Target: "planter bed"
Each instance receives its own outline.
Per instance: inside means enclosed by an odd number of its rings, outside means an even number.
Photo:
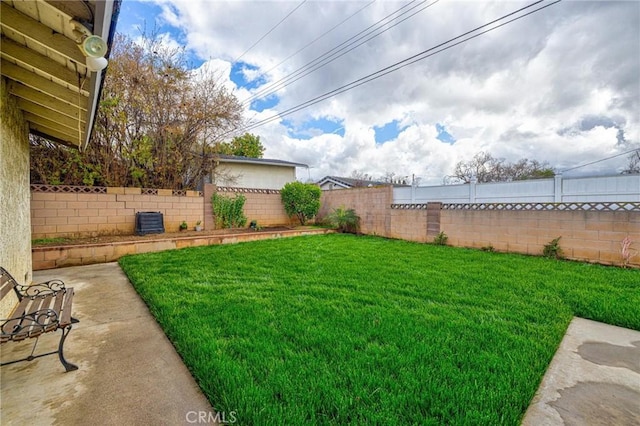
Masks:
[[[242,229],[207,231],[186,231],[175,233],[153,234],[142,236],[105,236],[76,239],[71,239],[62,243],[36,245],[32,248],[33,270],[41,270],[72,266],[112,262],[127,254],[143,253],[190,247],[233,243],[266,239],[321,234],[334,231],[326,229],[309,227],[289,228],[281,227],[279,228],[266,228],[259,231],[254,231],[250,229]]]

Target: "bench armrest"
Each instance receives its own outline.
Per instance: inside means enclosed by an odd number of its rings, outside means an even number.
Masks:
[[[55,294],[60,291],[65,291],[65,286],[64,282],[58,279],[54,279],[46,282],[28,285],[23,285],[17,284],[15,287],[15,291],[17,292],[20,299],[24,297],[30,297],[43,296],[51,294]]]
[[[58,313],[52,309],[41,309],[35,311],[11,318],[5,319],[0,319],[0,340],[4,342],[8,340],[20,340],[20,338],[24,338],[41,334],[44,332],[50,331],[57,328],[59,323]]]

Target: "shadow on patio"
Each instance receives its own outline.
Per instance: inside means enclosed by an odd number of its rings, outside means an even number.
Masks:
[[[64,368],[55,355],[1,367],[1,425],[45,424],[83,425],[90,424],[112,425],[133,424],[191,424],[197,418],[195,412],[214,412],[173,347],[116,263],[98,264],[35,272],[34,283],[57,278],[75,289],[73,315],[80,320],[73,328],[65,344],[65,358],[79,366],[79,370],[65,373]],[[35,339],[20,342],[11,342],[2,345],[2,362],[28,356]],[[37,353],[55,350],[60,336],[57,332],[44,334],[38,343]]]

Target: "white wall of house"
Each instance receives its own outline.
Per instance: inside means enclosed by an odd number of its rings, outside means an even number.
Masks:
[[[335,188],[335,183],[331,182],[325,182],[320,185],[320,189],[323,190],[329,190],[338,189],[340,188]]]
[[[221,161],[216,176],[215,183],[219,186],[250,188],[271,189],[280,190],[285,184],[296,180],[296,174],[295,167],[270,165],[237,163],[224,163]]]
[[[10,272],[15,279],[21,283],[30,283],[32,278],[30,202],[30,190],[29,177],[30,176],[28,130],[27,124],[13,97],[9,96],[6,79],[2,77],[0,87],[0,219],[0,265]],[[15,300],[10,301],[5,297],[4,304],[0,306],[0,317],[8,318],[8,309],[13,308]]]
[[[332,181],[325,181],[327,182],[323,182],[320,186],[321,190],[335,190],[348,188],[347,186],[336,183]]]

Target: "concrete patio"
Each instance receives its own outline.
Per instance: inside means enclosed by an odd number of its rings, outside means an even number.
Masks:
[[[34,282],[59,278],[75,289],[74,316],[81,320],[73,329],[65,345],[65,358],[81,368],[66,374],[56,355],[1,367],[1,406],[0,425],[85,425],[89,424],[110,425],[136,424],[171,425],[208,423],[217,416],[173,347],[116,263],[108,263],[35,272]],[[523,421],[523,425],[640,425],[640,332],[575,318],[572,322]],[[2,361],[28,356],[33,340],[2,345]],[[40,339],[38,346],[40,352],[55,349],[60,335],[50,333]]]
[[[68,361],[78,365],[80,370],[67,373],[55,355],[1,367],[1,407],[0,424],[5,425],[96,425],[193,424],[199,413],[214,413],[212,408],[169,341],[116,263],[82,266],[35,272],[34,282],[58,278],[75,290],[73,313],[81,322],[74,326],[65,344],[65,356]],[[2,361],[24,357],[29,354],[34,339],[16,343],[12,342],[2,345]],[[37,351],[42,352],[56,350],[60,332],[47,334],[40,338]]]

